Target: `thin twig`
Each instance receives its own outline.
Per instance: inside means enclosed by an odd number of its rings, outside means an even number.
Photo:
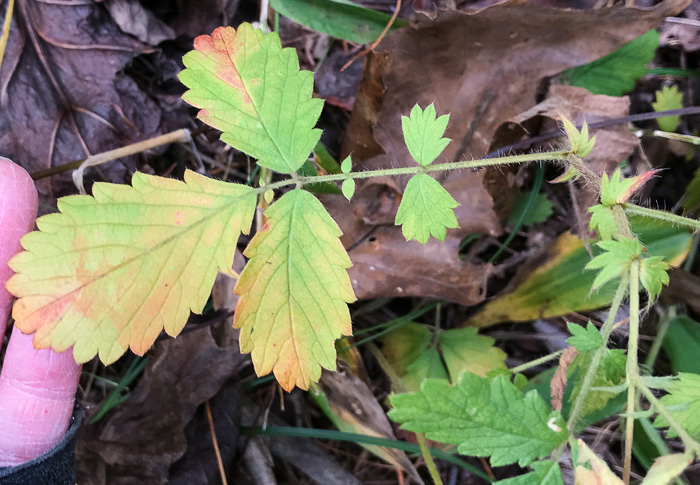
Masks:
[[[209,400],[204,400],[205,407],[214,449],[217,460],[219,470],[221,479],[223,485],[227,485],[227,481],[224,466],[219,447],[214,424],[211,410]]]

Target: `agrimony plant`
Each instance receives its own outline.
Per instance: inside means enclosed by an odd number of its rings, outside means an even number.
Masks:
[[[352,332],[347,304],[356,299],[346,270],[352,264],[339,239],[341,231],[320,202],[302,187],[310,184],[342,182],[342,193],[351,200],[356,179],[389,175],[411,175],[395,219],[406,238],[426,243],[431,236],[443,241],[448,229],[457,227],[454,198],[429,174],[440,171],[534,161],[567,161],[567,170],[559,180],[594,177],[581,160],[594,147],[586,126],[579,130],[565,120],[569,148],[546,153],[438,164],[433,163],[451,141],[443,136],[450,116],[439,116],[434,106],[416,107],[402,119],[404,138],[416,166],[354,173],[349,158],[342,163],[340,173],[315,177],[299,173],[321,135],[315,127],[323,102],[312,97],[313,73],[300,71],[295,51],[282,48],[277,33],[265,34],[244,23],[236,30],[228,26],[195,40],[195,50],[186,55],[181,80],[189,89],[183,99],[200,109],[198,118],[221,131],[223,141],[257,159],[260,166],[290,177],[258,188],[216,181],[188,171],[183,182],[136,173],[130,186],[96,183],[91,196],[71,196],[59,200],[59,212],[38,219],[38,229],[21,240],[25,250],[9,263],[16,273],[7,287],[18,298],[13,311],[16,326],[25,333],[35,332],[34,346],[62,351],[72,347],[77,362],[86,362],[97,354],[106,365],[118,359],[128,348],[143,355],[162,330],[175,337],[181,330],[190,311],[201,313],[218,271],[229,272],[240,233],[248,233],[261,195],[269,202],[275,191],[289,187],[265,212],[266,221],[243,253],[250,258],[234,290],[240,297],[233,324],[241,329],[240,350],[250,353],[258,375],[273,372],[281,386],[288,391],[296,386],[306,389],[320,377],[322,368],[335,370],[335,340]],[[580,370],[568,419],[533,392],[523,393],[495,363],[493,373],[483,377],[467,371],[454,382],[426,380],[418,392],[394,397],[391,417],[409,429],[426,433],[430,438],[456,444],[461,453],[490,458],[494,465],[517,463],[533,471],[502,483],[563,483],[558,460],[568,442],[577,453],[573,464],[581,478],[599,465],[574,438],[581,418],[623,390],[628,389],[627,429],[631,431],[639,392],[659,415],[655,422],[681,438],[690,454],[700,453],[697,422],[691,417],[698,406],[698,375],[682,375],[666,397],[658,399],[641,376],[636,361],[640,287],[653,299],[668,280],[665,262],[649,256],[629,227],[627,215],[644,215],[698,230],[698,222],[629,204],[630,197],[653,173],[623,180],[618,172],[601,180],[601,203],[592,208],[591,228],[600,232],[602,252],[587,267],[600,270],[593,289],[615,279],[620,283],[601,336],[595,329],[572,326],[570,342],[580,354],[571,366]],[[621,354],[606,347],[620,303],[628,293],[631,302],[630,339],[623,375]],[[443,354],[449,350],[447,335],[440,340]],[[677,402],[690,403],[687,409],[674,407]]]

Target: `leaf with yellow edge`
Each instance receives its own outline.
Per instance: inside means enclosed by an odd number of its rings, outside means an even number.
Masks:
[[[279,36],[275,33],[264,34],[247,23],[242,23],[237,30],[231,27],[220,27],[211,34],[197,37],[194,42],[195,49],[182,57],[186,68],[178,77],[190,89],[183,96],[184,100],[201,110],[198,115],[202,121],[223,132],[221,140],[257,159],[259,164],[281,173],[292,173],[301,167],[320,139],[320,130],[314,128],[322,109],[323,100],[313,98],[313,72],[300,70],[297,54],[294,49],[281,47]]]
[[[577,457],[574,462],[575,464],[575,485],[582,485],[597,484],[602,485],[623,485],[623,483],[608,467],[605,462],[596,455],[580,438],[577,442]]]
[[[266,211],[267,222],[251,241],[244,254],[250,258],[234,290],[240,296],[233,325],[241,330],[240,338],[241,352],[251,353],[257,375],[263,375],[272,371],[283,388],[289,391],[296,386],[306,389],[321,376],[321,367],[335,371],[336,359],[335,340],[344,335],[350,335],[352,329],[347,304],[356,300],[347,271],[352,264],[339,239],[341,231],[320,202],[311,194],[302,190],[292,190],[284,195]]]
[[[13,308],[14,324],[24,333],[35,332],[34,345],[38,348],[50,347],[59,352],[73,346],[74,358],[80,363],[88,361],[97,353],[105,364],[112,363],[128,349],[143,355],[163,329],[171,336],[177,335],[185,324],[190,311],[201,312],[208,298],[218,270],[230,271],[239,234],[249,230],[256,204],[256,191],[250,187],[216,181],[187,170],[185,182],[137,173],[133,175],[132,186],[96,183],[93,188],[93,197],[82,195],[64,197],[57,202],[60,213],[43,216],[37,222],[39,230],[26,235],[21,242],[25,250],[8,263],[17,274],[8,281],[7,287],[18,299]]]

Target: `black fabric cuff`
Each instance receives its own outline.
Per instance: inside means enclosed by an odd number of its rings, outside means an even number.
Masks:
[[[0,485],[33,485],[37,484],[56,485],[75,485],[76,481],[75,462],[75,453],[76,435],[84,417],[84,411],[81,406],[76,405],[69,428],[66,434],[56,446],[46,453],[33,460],[14,467],[0,467]]]

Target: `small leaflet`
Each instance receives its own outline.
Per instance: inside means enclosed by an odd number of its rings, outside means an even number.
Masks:
[[[402,116],[402,127],[406,144],[409,151],[414,160],[419,164],[423,166],[429,165],[440,155],[451,140],[443,137],[449,119],[449,115],[444,115],[437,117],[436,111],[434,105],[430,104],[424,111],[417,105],[414,106],[409,116],[410,117]]]
[[[422,244],[426,244],[431,235],[442,242],[446,236],[446,228],[459,228],[453,209],[459,205],[441,184],[427,174],[417,174],[410,179],[405,190],[396,216],[395,223],[402,226],[402,233],[407,241],[415,239]]]

